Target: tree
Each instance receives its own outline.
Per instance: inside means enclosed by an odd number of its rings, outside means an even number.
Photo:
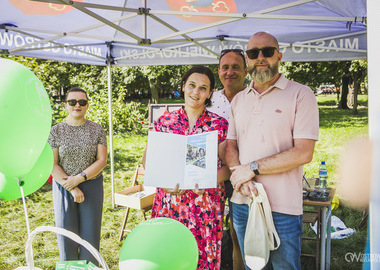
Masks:
[[[190,67],[181,65],[174,66],[149,66],[141,67],[143,73],[146,77],[149,83],[151,96],[151,102],[155,104],[159,103],[160,92],[162,97],[166,93],[170,93],[175,90],[179,90],[180,86],[179,84],[182,76],[185,71]]]
[[[356,94],[358,90],[359,85],[365,80],[367,72],[367,62],[363,60],[358,60],[354,61],[342,61],[320,62],[285,62],[281,67],[282,72],[289,78],[301,83],[307,85],[313,89],[317,88],[320,84],[333,84],[341,88],[341,96],[338,104],[338,108],[343,109],[347,109],[349,108],[347,104],[349,91],[349,86],[353,81],[356,86]],[[353,98],[354,109],[352,113],[355,113],[357,105],[357,94]]]
[[[73,87],[80,87],[86,90],[90,99],[90,106],[87,115],[88,118],[100,124],[108,131],[108,72],[106,67],[70,63],[6,55],[0,55],[0,57],[7,58],[18,62],[31,69],[43,84],[51,98],[53,117],[53,125],[63,120],[67,114],[61,101],[57,98],[54,99],[53,93],[55,89],[61,89],[67,90]],[[125,97],[126,93],[125,88],[123,69],[119,67],[115,67],[111,69],[113,74],[112,79],[113,88],[112,89],[113,121],[115,133],[137,133],[145,132],[142,127],[143,122],[145,118],[145,112],[139,109],[140,104],[135,102],[125,103]]]
[[[365,82],[366,81],[367,73],[367,61],[365,60],[357,60],[352,62],[350,67],[350,71],[353,75],[354,88],[353,95],[353,113],[354,115],[358,114],[357,108],[358,106],[357,97],[360,90],[361,84]]]

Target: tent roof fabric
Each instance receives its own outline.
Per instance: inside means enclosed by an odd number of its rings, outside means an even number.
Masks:
[[[115,65],[125,66],[181,64],[203,64],[216,63],[221,50],[227,48],[240,48],[245,49],[250,36],[259,31],[269,32],[277,38],[284,53],[283,61],[313,61],[365,59],[367,54],[366,0],[270,0],[124,0],[114,0],[110,1],[94,0],[2,0],[0,4],[0,50],[10,54],[65,61],[99,65],[107,65],[107,58]]]

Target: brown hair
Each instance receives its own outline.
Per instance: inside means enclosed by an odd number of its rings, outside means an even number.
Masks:
[[[75,87],[76,88],[72,88],[68,90],[65,94],[65,101],[67,101],[68,94],[71,92],[81,92],[85,94],[86,95],[86,99],[88,100],[88,96],[86,91],[81,88]]]
[[[188,79],[193,73],[197,73],[205,75],[209,78],[210,82],[210,90],[212,93],[215,86],[215,78],[213,72],[208,68],[204,66],[198,65],[196,66],[194,66],[187,71],[182,77],[181,82],[181,89],[182,89]],[[211,106],[211,95],[210,98],[206,99],[205,102],[205,107],[207,107]]]

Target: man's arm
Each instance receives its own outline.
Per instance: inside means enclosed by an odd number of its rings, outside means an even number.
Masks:
[[[315,140],[307,139],[294,139],[294,145],[292,148],[271,156],[257,160],[256,161],[258,164],[258,171],[263,175],[267,174],[271,174],[282,173],[293,169],[308,163],[312,160],[315,143]],[[242,165],[234,166],[230,168],[232,172],[231,178],[231,182],[235,189],[235,190],[239,191],[241,185],[252,179],[255,175],[253,171],[250,168],[250,163]],[[226,151],[228,154],[228,147]]]
[[[237,142],[238,141],[234,140],[227,139],[227,142],[225,152],[225,161],[227,165],[231,168],[231,167],[240,165],[239,157],[239,153],[238,149]]]
[[[225,160],[226,148],[227,140],[224,141],[218,145],[218,156],[220,161],[222,165],[217,171],[217,182],[218,184],[223,182],[226,180],[228,180],[231,174],[231,173],[228,166],[226,164]]]

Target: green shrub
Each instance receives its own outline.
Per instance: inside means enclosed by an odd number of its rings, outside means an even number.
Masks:
[[[116,97],[112,97],[112,111],[113,133],[116,134],[142,134],[146,133],[146,129],[143,127],[147,112],[146,113],[147,108],[139,103],[132,101],[128,103],[124,102],[125,95],[125,91],[118,91]],[[98,93],[88,91],[90,105],[86,115],[86,118],[97,123],[101,124],[108,134],[109,131],[108,96],[107,90],[103,90]],[[67,116],[67,112],[64,107],[63,103],[56,103],[52,102],[53,125],[54,125],[65,120]]]
[[[144,133],[143,125],[145,118],[145,113],[141,113],[139,107],[141,107],[141,104],[133,101],[126,103],[124,101],[125,95],[125,91],[119,91],[117,97],[112,99],[112,112],[113,132],[116,134],[123,134],[127,133],[132,134],[140,134]],[[98,94],[93,94],[91,97],[91,103],[88,112],[88,117],[89,119],[102,125],[107,132],[109,128],[108,103],[108,98],[107,91],[102,91]]]

